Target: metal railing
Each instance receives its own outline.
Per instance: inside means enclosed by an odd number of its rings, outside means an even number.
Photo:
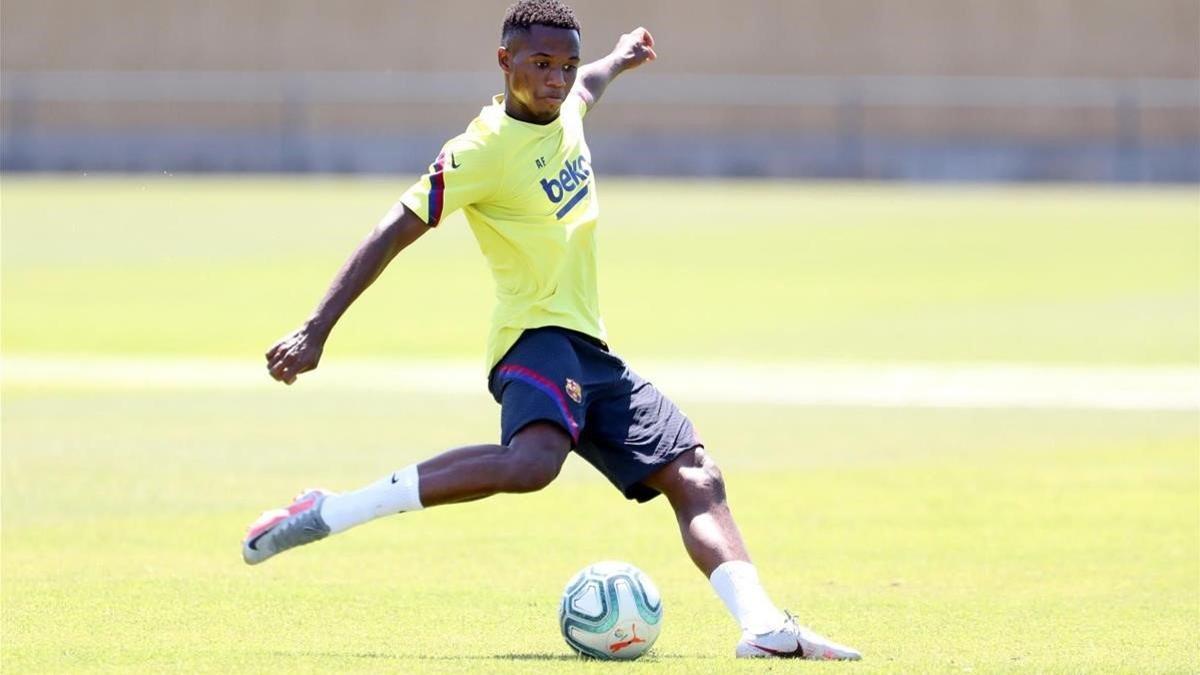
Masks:
[[[1165,148],[1159,153],[1181,167],[1183,180],[1200,179],[1200,80],[1160,78],[922,77],[898,76],[838,77],[791,75],[735,75],[642,73],[624,79],[606,95],[606,102],[629,105],[829,108],[836,112],[828,134],[837,141],[837,153],[856,155],[841,163],[851,175],[868,164],[863,159],[872,138],[862,119],[866,108],[1101,110],[1112,115],[1114,133],[1109,140],[1114,163],[1130,165],[1115,168],[1110,178],[1132,180],[1156,174],[1142,170],[1157,161],[1142,138],[1141,119],[1145,111],[1177,111],[1198,121],[1173,139],[1181,148]],[[304,161],[312,105],[480,104],[501,87],[498,73],[458,72],[386,72],[104,71],[7,71],[0,74],[5,168],[23,168],[22,163],[38,165],[38,155],[57,132],[40,121],[43,105],[186,103],[280,106],[273,144],[294,147],[280,155],[280,170],[302,170],[313,163]],[[70,132],[72,138],[86,137],[89,129],[78,124]],[[182,139],[196,130],[178,129]],[[120,133],[138,134],[137,128]]]
[[[1126,100],[1144,108],[1188,108],[1200,111],[1200,80],[1177,78],[1135,78],[1129,79],[1033,77],[885,76],[836,77],[793,75],[640,74],[625,78],[606,97],[615,101],[676,105],[701,104],[741,106],[834,105],[849,98],[866,105],[956,107],[1106,107]],[[0,98],[9,101],[84,102],[280,102],[298,97],[318,103],[450,103],[479,101],[481,94],[499,89],[500,77],[497,73],[459,72],[356,72],[136,71],[7,71],[0,75]]]

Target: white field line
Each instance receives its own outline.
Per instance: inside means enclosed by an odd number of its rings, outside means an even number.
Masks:
[[[958,408],[1042,408],[1200,411],[1200,367],[1090,367],[1005,364],[930,364],[804,363],[651,361],[641,365],[638,370],[671,396],[684,403],[756,403],[801,406],[844,406]],[[6,355],[0,360],[0,384],[77,389],[186,390],[266,390],[283,386],[270,380],[261,361],[190,358],[131,358]],[[488,396],[479,362],[458,360],[328,360],[319,371],[303,375],[296,386],[310,391],[329,390],[384,391]]]

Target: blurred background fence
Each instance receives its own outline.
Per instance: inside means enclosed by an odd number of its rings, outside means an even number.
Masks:
[[[661,0],[657,2],[578,0],[574,5],[584,26],[585,60],[603,55],[620,32],[644,23],[654,31],[662,54],[661,62],[621,80],[589,122],[594,161],[607,172],[637,174],[991,180],[1200,181],[1200,1],[1051,0],[767,1]],[[386,0],[237,2],[8,0],[3,5],[0,165],[7,171],[176,171],[415,172],[425,167],[445,139],[457,133],[502,85],[493,61],[499,23],[508,0],[451,0],[438,4]]]

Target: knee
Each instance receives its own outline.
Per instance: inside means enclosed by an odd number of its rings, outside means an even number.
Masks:
[[[726,500],[725,485],[722,473],[714,460],[706,454],[703,450],[699,448],[695,450],[697,465],[696,475],[693,480],[697,490],[711,497],[712,501],[721,502]]]
[[[690,452],[691,457],[686,459],[678,473],[678,490],[691,501],[699,501],[706,504],[723,503],[726,499],[725,483],[721,472],[715,461],[705,453],[701,447]]]
[[[510,448],[506,474],[507,491],[518,493],[534,492],[542,489],[549,485],[558,475],[561,468],[561,463],[548,453],[541,453],[527,449],[521,450]]]
[[[558,475],[565,459],[570,450],[570,439],[561,431],[532,429],[519,435],[505,451],[504,491],[522,493],[538,491],[549,485]]]

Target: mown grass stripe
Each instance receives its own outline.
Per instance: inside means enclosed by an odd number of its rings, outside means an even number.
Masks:
[[[1200,369],[1188,367],[1049,366],[1024,364],[907,364],[697,361],[650,361],[638,369],[664,391],[684,402],[767,404],[802,406],[842,406],[956,408],[1047,408],[1139,410],[1200,410]],[[0,380],[4,385],[59,388],[177,389],[241,390],[276,387],[259,361],[197,358],[78,357],[51,355],[6,355],[0,363]],[[332,389],[484,395],[487,383],[477,362],[464,360],[354,360],[327,363],[321,370],[302,376],[299,386]]]

